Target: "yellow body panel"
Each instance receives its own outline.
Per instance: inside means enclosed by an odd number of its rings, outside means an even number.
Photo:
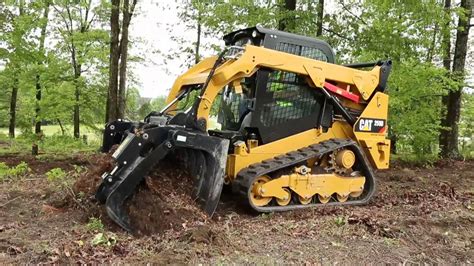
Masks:
[[[390,140],[386,139],[387,131],[387,125],[385,125],[384,131],[380,133],[367,132],[359,131],[363,128],[356,128],[358,124],[361,125],[359,122],[354,125],[354,134],[359,143],[369,156],[368,157],[372,164],[379,169],[385,169],[389,167],[390,145]],[[388,95],[383,93],[377,92],[362,113],[358,121],[365,118],[386,120],[388,115]]]
[[[273,197],[282,199],[288,195],[283,188],[287,187],[302,197],[307,199],[312,197],[316,194],[326,197],[330,197],[334,192],[344,197],[353,193],[357,193],[363,190],[365,179],[363,176],[351,177],[345,177],[334,174],[321,174],[315,175],[309,174],[303,175],[296,173],[288,175],[284,175],[278,178],[265,183],[258,188],[259,196],[264,197]]]

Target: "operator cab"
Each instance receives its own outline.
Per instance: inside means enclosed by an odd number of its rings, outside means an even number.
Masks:
[[[329,128],[332,124],[333,112],[332,106],[322,93],[310,87],[305,76],[294,73],[268,69],[260,69],[253,76],[244,79],[239,88],[235,88],[230,84],[222,91],[220,97],[214,102],[218,105],[217,126],[213,130],[209,130],[209,134],[227,138],[233,142],[246,139],[250,136],[258,138],[260,144],[271,142],[315,127]],[[244,46],[249,44],[331,63],[335,63],[335,54],[331,47],[324,41],[281,31],[267,29],[259,26],[243,29],[227,34],[223,38],[227,46]]]
[[[243,46],[247,44],[258,46],[302,56],[331,63],[335,63],[335,55],[333,49],[326,42],[321,40],[299,35],[281,31],[264,28],[260,26],[250,27],[252,28],[243,29],[229,33],[223,37],[226,46]]]

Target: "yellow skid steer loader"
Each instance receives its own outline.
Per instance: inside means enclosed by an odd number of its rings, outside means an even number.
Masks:
[[[223,37],[227,48],[217,56],[204,59],[176,79],[167,99],[167,105],[160,111],[151,113],[141,122],[115,121],[106,125],[102,149],[106,153],[114,144],[120,144],[113,155],[117,165],[111,171],[103,174],[103,180],[95,197],[106,206],[107,213],[115,222],[128,231],[133,228],[123,207],[125,200],[132,195],[147,173],[167,155],[173,153],[181,155],[194,179],[193,195],[210,216],[216,209],[224,184],[230,185],[233,192],[242,195],[242,200],[259,212],[285,211],[322,205],[347,205],[367,203],[374,193],[375,183],[373,168],[382,169],[389,167],[390,140],[386,139],[387,129],[388,96],[384,93],[391,68],[391,60],[347,65],[336,65],[333,49],[324,41],[257,26],[233,32]]]

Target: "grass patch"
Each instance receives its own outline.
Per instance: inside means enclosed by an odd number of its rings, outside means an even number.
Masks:
[[[13,167],[10,167],[3,162],[0,162],[0,181],[4,181],[8,179],[12,179],[21,177],[27,175],[31,170],[26,162],[22,162],[17,165]]]
[[[81,125],[80,130],[81,136],[85,135],[88,141],[94,142],[101,141],[101,133],[95,129],[91,127],[85,125]],[[41,129],[44,135],[44,136],[48,137],[56,135],[62,135],[61,129],[59,125],[42,125]],[[65,126],[64,129],[65,130],[64,135],[73,136],[73,126]],[[8,135],[8,128],[0,128],[0,135]],[[22,135],[21,131],[18,128],[15,133],[16,133],[17,137]],[[94,125],[98,128],[103,128],[103,125]],[[34,128],[31,129],[34,131]]]
[[[91,217],[90,216],[89,221],[86,226],[89,229],[87,230],[98,232],[103,232],[105,227],[101,220],[99,218]]]
[[[13,139],[4,134],[0,134],[0,154],[31,154],[32,146],[34,144],[38,145],[40,155],[41,154],[53,154],[55,155],[68,154],[80,152],[94,152],[98,150],[101,144],[101,139],[97,133],[93,133],[97,136],[93,138],[87,138],[86,142],[82,139],[77,139],[69,135],[62,135],[58,134],[48,135],[45,134],[38,142],[35,135],[30,135],[22,134]]]
[[[66,173],[63,169],[59,168],[54,168],[52,169],[46,173],[47,179],[50,182],[56,183],[59,182],[64,182],[65,176],[66,178]]]

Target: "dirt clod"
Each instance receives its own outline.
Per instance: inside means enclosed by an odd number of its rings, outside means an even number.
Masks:
[[[211,244],[221,244],[223,245],[227,243],[226,239],[222,236],[224,235],[214,232],[209,226],[199,226],[199,227],[191,229],[185,232],[186,233],[179,238],[179,240],[188,243],[202,243],[210,245]]]

